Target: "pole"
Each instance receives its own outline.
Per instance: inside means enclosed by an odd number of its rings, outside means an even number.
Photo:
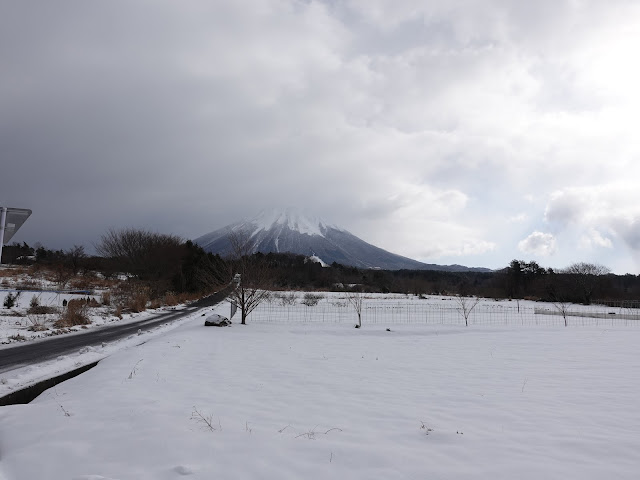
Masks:
[[[0,265],[2,262],[2,251],[4,239],[4,235],[6,222],[7,207],[0,207],[1,208],[0,221]]]

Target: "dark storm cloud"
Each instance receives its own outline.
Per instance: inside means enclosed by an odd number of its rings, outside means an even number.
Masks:
[[[268,143],[279,141],[277,127],[272,128],[269,108],[254,105],[255,99],[243,99],[243,88],[224,78],[189,71],[196,68],[217,69],[218,56],[207,57],[208,30],[220,26],[215,13],[199,7],[174,10],[165,5],[132,4],[128,2],[101,4],[71,2],[37,9],[17,4],[3,22],[2,54],[7,75],[3,76],[1,141],[4,156],[11,164],[11,175],[23,181],[3,194],[14,202],[34,207],[34,217],[45,226],[46,236],[58,245],[72,238],[85,242],[109,225],[133,224],[161,230],[173,230],[182,223],[181,233],[190,233],[208,210],[230,210],[229,219],[238,215],[233,206],[239,202],[232,186],[246,183],[256,191],[255,178],[269,179],[271,170],[280,171],[279,178],[286,178],[288,169],[278,169],[278,155]],[[81,217],[84,233],[80,233],[75,225]],[[232,44],[221,47],[232,57]],[[251,88],[253,79],[242,79]],[[210,26],[200,15],[209,16]]]
[[[11,163],[11,172],[22,181],[15,188],[12,200],[33,206],[35,218],[45,222],[47,235],[58,243],[78,235],[78,226],[70,233],[71,225],[80,222],[94,235],[104,224],[139,221],[131,211],[154,209],[154,186],[168,173],[177,169],[169,163],[188,153],[189,139],[186,133],[194,127],[190,110],[197,101],[194,86],[176,77],[168,57],[163,51],[162,35],[145,35],[145,16],[123,9],[120,15],[113,15],[117,10],[102,11],[101,5],[78,2],[61,9],[61,4],[40,10],[26,8],[4,18],[3,25],[10,24],[14,28],[2,30],[3,58],[9,57],[11,68],[3,79],[2,97],[3,123],[1,131],[4,155]],[[13,45],[15,51],[6,52],[6,45]],[[80,234],[81,242],[91,237]]]
[[[0,203],[35,211],[16,238],[60,248],[94,242],[108,227],[137,226],[193,238],[269,206],[302,206],[384,248],[425,260],[444,258],[452,264],[462,255],[496,268],[516,254],[524,233],[544,229],[545,211],[560,235],[570,208],[552,194],[569,188],[615,183],[615,170],[602,171],[602,158],[633,176],[637,147],[631,120],[640,103],[635,86],[640,75],[627,61],[635,50],[628,40],[637,23],[633,2],[524,2],[497,0],[489,2],[359,1],[240,0],[233,2],[110,1],[3,2],[0,20],[0,144],[2,160]],[[631,196],[611,200],[609,218],[638,218],[628,207]],[[580,205],[580,219],[572,223],[592,232],[593,204]],[[635,236],[605,222],[632,246]],[[508,218],[531,219],[516,232]],[[559,236],[556,257],[564,253]]]

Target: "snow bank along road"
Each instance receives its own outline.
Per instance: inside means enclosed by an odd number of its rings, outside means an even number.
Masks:
[[[98,328],[85,332],[66,336],[54,337],[16,346],[0,349],[0,373],[47,360],[76,351],[84,347],[113,341],[134,334],[140,329],[147,329],[179,319],[191,314],[200,309],[212,306],[224,300],[228,293],[226,289],[194,302],[182,310],[160,314],[137,322]]]

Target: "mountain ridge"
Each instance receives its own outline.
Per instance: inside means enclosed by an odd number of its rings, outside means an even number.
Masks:
[[[251,252],[274,253],[287,252],[304,255],[308,257],[315,256],[327,264],[335,262],[344,265],[368,269],[401,270],[483,271],[490,271],[489,269],[469,267],[458,265],[441,265],[425,263],[384,250],[361,239],[342,228],[295,208],[289,208],[282,210],[274,209],[262,211],[253,218],[233,223],[198,237],[194,241],[206,251],[224,256],[231,253],[229,235],[235,232],[246,232],[252,244]]]

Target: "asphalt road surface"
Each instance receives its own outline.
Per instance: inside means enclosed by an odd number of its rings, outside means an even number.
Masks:
[[[0,373],[52,359],[62,355],[74,353],[86,346],[100,345],[104,342],[108,343],[137,333],[139,329],[146,330],[173,321],[191,314],[202,308],[213,306],[225,299],[229,290],[223,290],[214,294],[199,300],[181,310],[164,313],[136,322],[118,325],[118,324],[95,328],[82,333],[53,337],[43,340],[0,349]]]

